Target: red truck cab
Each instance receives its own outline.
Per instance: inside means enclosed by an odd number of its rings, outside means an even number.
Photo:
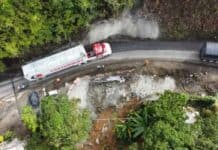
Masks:
[[[102,42],[104,43],[96,43],[92,44],[92,51],[88,52],[87,53],[89,58],[92,57],[98,57],[96,58],[107,56],[111,54],[112,53],[110,45],[108,43]]]

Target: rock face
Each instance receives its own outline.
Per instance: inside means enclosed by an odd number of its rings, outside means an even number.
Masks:
[[[90,77],[88,76],[84,76],[86,77],[78,78],[75,80],[74,81],[72,85],[68,85],[69,87],[67,95],[69,96],[69,99],[75,98],[79,98],[81,100],[79,106],[82,108],[87,108],[87,94],[89,87]]]
[[[173,91],[176,87],[174,79],[170,77],[167,77],[155,79],[155,77],[153,76],[145,76],[139,75],[136,80],[136,81],[131,84],[131,91],[137,95],[138,97],[145,98],[145,97],[153,95],[157,93],[161,93],[165,91],[166,90],[171,90]]]
[[[167,90],[174,90],[176,87],[174,79],[170,77],[158,78],[153,76],[143,75],[138,75],[134,74],[130,76],[102,76],[98,77],[94,76],[93,77],[87,76],[81,78],[77,78],[72,85],[68,85],[68,96],[71,98],[78,98],[81,100],[79,106],[82,108],[88,108],[93,113],[93,117],[99,112],[108,107],[119,107],[119,105],[133,97],[137,97],[143,99],[150,99],[154,100],[156,93],[161,93]]]

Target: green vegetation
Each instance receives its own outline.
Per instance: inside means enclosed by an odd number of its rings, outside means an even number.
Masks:
[[[49,149],[53,150],[58,149],[75,149],[76,143],[80,142],[86,139],[88,136],[89,131],[91,127],[91,121],[88,110],[80,110],[77,105],[77,101],[75,100],[69,101],[67,97],[62,95],[63,96],[51,97],[53,96],[45,97],[42,101],[41,108],[41,112],[38,119],[38,127],[35,133],[33,133],[27,144],[26,148],[30,150],[34,150],[45,149],[49,150]]]
[[[167,91],[161,95],[158,101],[152,102],[142,106],[140,109],[130,113],[127,120],[125,122],[121,122],[116,125],[115,130],[117,137],[122,141],[130,144],[137,141],[144,149],[195,149],[193,148],[202,149],[212,149],[218,146],[218,117],[215,112],[210,108],[213,108],[215,101],[212,102],[206,96],[206,100],[201,98],[197,101],[201,104],[197,108],[200,112],[201,116],[203,116],[203,110],[206,109],[212,112],[210,116],[200,117],[196,123],[190,125],[185,123],[185,119],[183,107],[194,104],[193,101],[197,102],[196,97],[194,98],[185,94],[175,93]]]
[[[14,132],[13,132],[9,130],[7,131],[6,132],[3,136],[4,136],[4,141],[11,141],[15,136]]]
[[[204,150],[205,149],[217,149],[218,145],[218,115],[212,114],[213,115],[201,118],[201,134],[196,141],[196,146],[195,144],[196,149]]]
[[[36,131],[37,127],[37,117],[35,113],[30,106],[25,106],[24,108],[23,106],[22,112],[21,119],[26,127],[32,132],[34,133]]]
[[[11,141],[15,136],[15,134],[11,131],[10,130],[6,131],[3,135],[0,135],[0,143],[4,142],[5,141]]]
[[[79,30],[83,30],[88,27],[91,22],[95,19],[101,17],[101,18],[110,17],[117,14],[126,7],[131,7],[133,4],[133,0],[90,0],[66,0],[62,1],[54,0],[49,0],[45,1],[39,0],[33,0],[29,1],[21,0],[2,0],[0,8],[0,33],[1,31],[0,40],[0,71],[3,71],[5,68],[1,61],[4,58],[9,58],[20,57],[28,51],[30,51],[32,46],[39,46],[51,42],[55,43],[70,39],[72,36],[75,37]]]
[[[0,136],[0,142],[1,144],[4,140],[4,138],[1,134]]]

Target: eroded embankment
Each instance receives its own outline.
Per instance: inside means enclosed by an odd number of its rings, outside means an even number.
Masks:
[[[71,98],[75,97],[81,99],[80,107],[87,108],[92,112],[93,119],[101,119],[105,120],[100,122],[98,121],[94,122],[93,129],[90,134],[91,136],[89,141],[88,139],[88,144],[99,146],[101,145],[97,143],[105,143],[109,142],[103,138],[107,133],[112,135],[112,132],[108,133],[108,131],[112,131],[112,125],[108,124],[108,118],[112,118],[118,113],[127,112],[127,108],[132,108],[137,107],[138,104],[145,100],[153,100],[157,99],[156,92],[160,93],[166,90],[172,90],[182,92],[186,92],[199,95],[216,95],[218,90],[218,78],[217,76],[218,70],[214,68],[192,64],[171,62],[139,60],[141,61],[124,62],[126,63],[105,64],[104,69],[100,70],[93,68],[88,71],[86,70],[80,74],[74,75],[69,75],[65,78],[62,79],[60,84],[55,84],[51,81],[44,83],[39,87],[34,87],[34,90],[38,91],[42,96],[43,94],[42,88],[44,87],[48,90],[57,89],[59,93],[67,93]],[[13,128],[17,131],[22,131],[22,126],[15,120],[19,120],[18,115],[14,115],[12,112],[16,109],[15,105],[15,101],[1,101],[2,114],[6,115],[1,115],[0,126],[1,132],[11,128]],[[18,94],[18,106],[21,107],[27,103],[28,94],[31,91],[27,90]],[[16,121],[8,121],[12,119]],[[85,72],[90,75],[85,75]],[[114,141],[111,139],[113,144]],[[11,118],[11,113],[13,114]],[[2,109],[7,108],[9,109]]]

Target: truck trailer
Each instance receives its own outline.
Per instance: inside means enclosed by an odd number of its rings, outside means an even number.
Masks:
[[[26,64],[22,66],[22,69],[24,77],[25,78],[30,81],[33,81],[39,79],[44,78],[47,76],[65,69],[69,68],[73,66],[77,66],[99,58],[102,58],[108,56],[112,54],[112,51],[109,43],[108,43],[102,42],[104,43],[96,43],[91,46],[91,50],[86,50],[82,44],[76,46],[63,51],[35,61]]]

